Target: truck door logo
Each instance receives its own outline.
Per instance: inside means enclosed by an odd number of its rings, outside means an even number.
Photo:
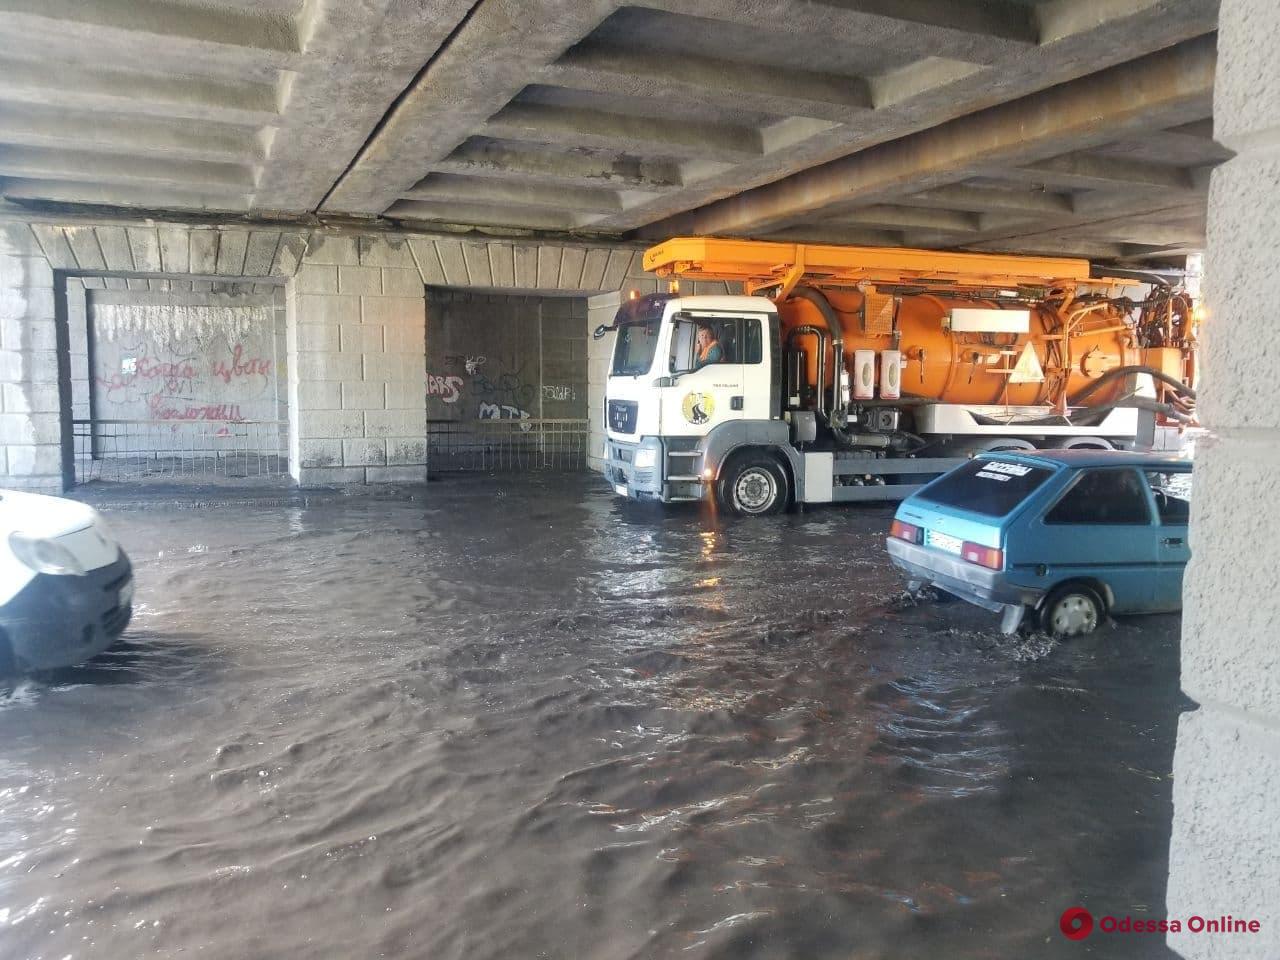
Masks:
[[[714,400],[710,394],[695,392],[690,392],[683,398],[682,411],[685,418],[690,424],[699,425],[704,424],[710,421],[714,414]]]

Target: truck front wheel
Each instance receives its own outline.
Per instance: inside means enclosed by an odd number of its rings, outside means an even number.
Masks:
[[[790,499],[790,488],[786,472],[776,460],[764,454],[748,454],[734,458],[722,471],[716,489],[717,501],[721,509],[733,514],[758,516],[777,513],[785,509]]]

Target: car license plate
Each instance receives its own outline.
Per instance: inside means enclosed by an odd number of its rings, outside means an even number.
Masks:
[[[962,551],[962,541],[961,539],[929,529],[926,541],[928,545],[948,553],[959,555]]]
[[[624,497],[628,495],[627,486],[620,484],[616,484],[614,488],[615,493],[619,495]]]
[[[134,594],[134,584],[131,579],[118,591],[118,606],[122,608],[131,606]]]

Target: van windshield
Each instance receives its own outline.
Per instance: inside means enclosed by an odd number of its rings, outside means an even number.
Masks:
[[[938,504],[955,507],[990,517],[1002,517],[1008,514],[1052,475],[1051,469],[1007,461],[984,459],[971,461],[936,480],[920,492],[919,497]]]

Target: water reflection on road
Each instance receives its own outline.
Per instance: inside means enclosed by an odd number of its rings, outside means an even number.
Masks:
[[[86,666],[21,685],[0,703],[0,956],[130,956],[495,958],[1079,956],[1056,930],[1061,909],[1079,902],[1113,914],[1162,916],[1170,810],[1169,769],[1178,710],[1176,617],[1128,621],[1034,661],[995,632],[992,617],[961,604],[904,606],[890,602],[902,586],[882,556],[888,508],[826,510],[747,523],[717,522],[694,510],[661,512],[622,503],[589,479],[524,482],[488,480],[432,484],[424,501],[361,499],[313,506],[117,512],[111,521],[136,561],[140,608],[125,645]],[[1169,956],[1158,942],[1128,943],[1122,956]]]

